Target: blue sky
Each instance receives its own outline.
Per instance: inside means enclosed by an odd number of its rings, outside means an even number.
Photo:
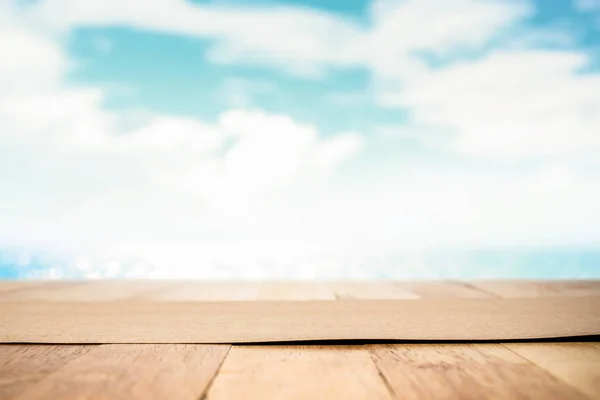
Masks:
[[[549,1],[501,0],[240,1],[132,0],[0,0],[0,47],[5,54],[0,71],[0,276],[15,278],[40,277],[176,277],[227,278],[600,277],[600,83],[600,4],[597,0]]]

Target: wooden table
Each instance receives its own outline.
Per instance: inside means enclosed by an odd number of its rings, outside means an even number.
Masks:
[[[76,345],[0,344],[0,399],[277,399],[600,399],[600,344],[596,341],[557,341],[486,343],[372,343],[356,342],[243,345],[217,344],[112,344]],[[128,281],[58,282],[5,282],[0,284],[0,307],[10,301],[50,302],[55,301],[135,301],[285,300],[403,299],[494,298],[519,298],[600,296],[600,281],[568,281],[546,282],[533,281],[421,282],[266,283],[134,282]]]

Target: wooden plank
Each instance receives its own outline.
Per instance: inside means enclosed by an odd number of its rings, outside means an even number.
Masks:
[[[0,299],[7,301],[25,300],[36,301],[106,301],[131,299],[154,292],[166,289],[172,284],[162,281],[127,281],[103,280],[101,281],[67,281],[48,283],[41,285],[34,286],[20,290],[6,293]]]
[[[386,281],[373,281],[369,282],[359,281],[353,282],[332,282],[328,285],[334,293],[336,298],[341,299],[415,299],[419,297],[408,289],[394,282]]]
[[[596,372],[600,370],[600,350],[596,343],[506,343],[505,347],[526,358],[556,377],[575,387],[592,398],[600,398],[600,373]],[[558,281],[536,280],[497,280],[495,281],[475,281],[470,283],[475,286],[504,298],[512,299],[517,298],[555,298],[600,296],[600,280],[564,280]],[[591,318],[600,318],[599,313]]]
[[[532,280],[530,281],[474,281],[469,283],[489,292],[505,298],[528,298],[551,297],[580,296],[584,297],[595,296],[600,296],[600,280],[541,281]]]
[[[200,281],[191,281],[189,282],[177,282],[170,287],[161,291],[139,296],[140,298],[152,300],[177,301],[232,301],[253,300],[257,298],[259,289],[258,283],[252,282]]]
[[[260,282],[258,294],[256,300],[274,301],[279,300],[335,300],[335,295],[328,285],[323,283],[309,282]]]
[[[296,340],[368,339],[427,340],[493,340],[579,336],[600,334],[600,297],[569,297],[540,299],[474,299],[370,300],[316,301],[196,302],[158,302],[138,301],[116,302],[3,302],[0,308],[0,342],[61,343],[229,343]]]
[[[349,400],[360,399],[378,400],[390,398],[387,388],[381,379],[367,351],[361,346],[233,346],[218,375],[208,392],[207,400],[216,400],[243,399],[247,400],[280,399],[345,399]]]
[[[320,398],[345,399],[389,399],[389,395],[367,351],[361,346],[233,346],[212,386],[208,392],[207,399],[310,399]],[[310,283],[296,284],[282,284],[278,282],[260,284],[259,299],[292,300],[307,300],[316,298],[335,299],[334,295],[327,285]],[[289,325],[298,328],[298,322],[291,319]],[[261,329],[267,329],[269,325],[264,325]],[[330,301],[325,304],[337,303]]]
[[[29,283],[25,285],[18,285],[14,286],[12,283],[0,282],[0,288],[6,288],[1,290],[0,291],[0,301],[25,300],[36,300],[45,295],[51,297],[53,293],[60,293],[63,291],[72,289],[73,287],[85,284],[83,281],[44,281],[46,282]]]
[[[600,346],[596,343],[506,343],[506,347],[544,369],[554,376],[567,383],[594,399],[600,399]]]
[[[168,290],[142,297],[146,299],[176,301],[254,301],[301,300],[334,300],[335,296],[326,284],[313,282],[239,282],[200,281],[180,283]]]
[[[586,399],[583,394],[503,347],[493,344],[470,345],[466,344],[415,344],[411,345],[374,345],[371,351],[379,371],[385,376],[389,386],[398,399],[459,399],[463,400],[500,399]]]
[[[397,398],[408,399],[432,399],[436,398],[453,399],[522,399],[529,398],[560,399],[564,398],[575,399],[584,397],[580,393],[498,344],[394,344],[392,345],[373,345],[369,347],[378,368]],[[485,298],[493,298],[497,295],[461,282],[423,282],[404,284],[424,298],[446,299],[461,298],[480,298],[485,302]],[[495,329],[506,329],[508,326],[499,326]]]
[[[106,399],[168,399],[195,400],[200,398],[217,371],[226,355],[229,346],[209,345],[101,345],[51,374],[37,384],[31,386],[17,398],[21,400],[87,399],[101,400]]]
[[[413,293],[420,298],[436,299],[455,298],[491,298],[495,297],[494,295],[478,288],[462,282],[452,281],[414,281],[412,282],[396,282],[397,286]]]
[[[3,294],[19,290],[42,284],[38,281],[0,281],[0,301]]]
[[[0,345],[0,400],[10,400],[14,399],[24,391],[64,365],[89,351],[93,346],[69,345]]]

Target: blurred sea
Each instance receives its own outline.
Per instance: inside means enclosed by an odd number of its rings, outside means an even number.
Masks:
[[[486,250],[435,251],[410,254],[406,253],[387,258],[375,257],[349,261],[321,260],[298,260],[298,264],[292,261],[282,265],[272,260],[250,260],[246,263],[198,262],[191,260],[186,268],[176,268],[171,265],[157,265],[145,260],[105,260],[65,256],[49,256],[45,254],[26,254],[8,250],[0,252],[0,279],[74,279],[95,278],[180,279],[192,278],[199,279],[238,279],[242,280],[263,279],[447,279],[507,278],[554,279],[600,278],[600,249],[490,249]]]

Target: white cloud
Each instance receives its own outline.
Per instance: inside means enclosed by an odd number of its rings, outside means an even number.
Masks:
[[[573,155],[597,154],[598,79],[596,74],[577,75],[588,59],[580,52],[507,49],[436,70],[414,56],[415,49],[443,53],[449,48],[482,47],[499,31],[518,23],[530,10],[514,2],[476,2],[459,0],[443,5],[443,13],[429,1],[380,2],[369,28],[318,12],[290,9],[263,11],[221,9],[160,0],[147,7],[136,2],[72,2],[48,0],[25,19],[3,12],[0,39],[20,48],[0,70],[10,84],[0,87],[0,244],[23,249],[40,249],[79,254],[68,267],[63,260],[49,260],[63,267],[48,270],[55,277],[71,269],[93,276],[100,267],[112,275],[127,264],[126,274],[228,277],[361,277],[373,270],[372,259],[389,259],[404,251],[444,247],[600,245],[600,192],[598,171],[584,169],[571,162]],[[379,101],[409,110],[420,135],[436,132],[431,145],[448,146],[460,153],[503,160],[547,157],[552,162],[543,168],[467,171],[445,165],[411,165],[390,169],[356,170],[360,183],[336,181],[336,169],[364,146],[362,136],[349,132],[324,137],[317,127],[280,115],[244,108],[222,112],[216,123],[148,113],[130,124],[130,115],[103,110],[103,89],[67,87],[60,77],[70,68],[58,38],[29,24],[32,20],[65,30],[78,25],[122,25],[215,38],[215,51],[224,49],[229,61],[248,60],[316,73],[329,66],[368,65],[382,83],[390,83]],[[424,34],[409,35],[408,26]],[[424,32],[430,21],[436,22],[430,32]]]
[[[433,54],[442,55],[451,54],[459,50],[482,47],[491,39],[503,33],[508,29],[516,25],[524,18],[531,14],[532,8],[527,2],[483,0],[456,0],[440,2],[433,0],[412,0],[406,1],[382,0],[373,3],[373,28],[366,33],[369,51],[366,61],[381,78],[413,78],[426,70],[426,64],[417,56],[416,51],[426,51]]]
[[[207,55],[213,62],[271,65],[285,69],[292,74],[313,77],[321,75],[326,67],[367,66],[379,75],[397,77],[399,73],[413,73],[420,69],[420,61],[411,53],[417,50],[426,50],[441,54],[468,47],[478,47],[531,13],[532,7],[526,3],[517,1],[473,0],[451,0],[441,4],[434,0],[376,0],[371,7],[371,20],[368,26],[354,20],[316,10],[288,6],[270,7],[243,7],[194,4],[181,0],[155,0],[150,8],[142,0],[110,1],[43,0],[30,11],[30,17],[38,23],[52,29],[67,30],[82,26],[104,26],[123,25],[141,29],[190,35],[214,40],[214,45]]]
[[[29,25],[18,24],[8,16],[12,13],[8,3],[1,2],[0,7],[0,47],[4,55],[0,64],[0,91],[4,93],[15,90],[23,91],[39,87],[49,87],[55,84],[60,75],[68,67],[68,62],[62,53],[60,45],[46,37],[35,33]]]
[[[137,0],[123,2],[45,0],[30,10],[30,17],[47,25],[64,29],[80,26],[125,25],[147,30],[164,31],[212,39],[212,47],[207,56],[214,61],[222,63],[255,63],[282,68],[292,74],[315,77],[334,67],[365,67],[372,72],[376,98],[380,105],[407,109],[413,118],[415,131],[448,131],[449,138],[436,142],[438,146],[479,157],[516,160],[534,156],[559,156],[578,157],[598,154],[598,140],[593,130],[598,124],[598,73],[579,74],[577,70],[587,64],[586,54],[576,49],[568,49],[572,42],[568,34],[558,28],[531,28],[525,21],[536,12],[534,5],[527,1],[469,0],[453,0],[440,3],[435,0],[376,0],[371,4],[369,24],[364,24],[322,11],[284,6],[271,8],[230,6],[196,5],[180,0],[161,0],[146,8]],[[247,106],[250,98],[241,90],[230,91],[230,100],[238,105]],[[422,52],[447,60],[444,66],[433,66],[422,57]],[[460,54],[468,50],[477,50],[478,57],[461,59]],[[560,44],[561,50],[544,50],[548,43]]]
[[[356,23],[338,18],[325,13],[304,8],[277,7],[271,8],[241,8],[195,4],[182,0],[154,0],[151,6],[141,0],[110,1],[94,0],[83,2],[72,0],[44,0],[30,10],[29,17],[34,21],[52,31],[63,31],[82,26],[129,26],[138,29],[181,34],[216,40],[207,57],[218,63],[245,63],[277,66],[286,68],[295,75],[315,76],[321,74],[322,68],[331,64],[342,65],[355,63],[365,46],[355,46],[361,30]]]
[[[0,180],[3,184],[0,200],[1,244],[59,249],[66,244],[91,251],[95,248],[120,250],[133,237],[135,243],[150,243],[157,238],[166,242],[202,237],[209,243],[219,237],[229,240],[238,237],[266,240],[292,235],[300,220],[297,211],[303,197],[314,198],[314,192],[325,187],[332,172],[340,163],[360,149],[361,139],[356,133],[344,133],[323,139],[315,127],[297,122],[285,115],[274,115],[252,110],[236,110],[223,113],[217,123],[211,124],[197,120],[148,114],[128,127],[128,115],[104,110],[101,106],[104,94],[97,88],[66,88],[60,79],[67,65],[67,57],[49,37],[24,28],[22,21],[15,17],[11,25],[2,25],[12,36],[20,39],[21,31],[33,43],[42,43],[54,52],[16,52],[11,72],[16,80],[24,80],[31,71],[17,66],[31,62],[30,54],[38,55],[37,65],[51,69],[46,79],[26,88],[18,87],[0,91]],[[131,244],[129,250],[143,246]]]
[[[579,157],[586,154],[590,159],[600,154],[600,137],[597,133],[597,128],[600,124],[600,75],[579,73],[579,69],[587,65],[587,58],[583,53],[562,51],[530,51],[501,51],[492,53],[480,60],[460,63],[406,83],[402,92],[387,101],[410,108],[412,119],[416,124],[447,129],[449,137],[453,135],[452,144],[457,150],[479,156],[504,159],[543,157]]]
[[[542,29],[523,29],[525,20],[534,13],[535,8],[532,2],[513,0],[450,0],[441,4],[434,0],[373,0],[370,9],[370,21],[366,24],[338,15],[312,9],[287,6],[272,7],[195,4],[182,0],[157,0],[149,7],[142,0],[109,1],[43,0],[29,10],[29,17],[38,24],[54,30],[67,30],[82,26],[128,26],[140,29],[201,37],[213,40],[213,46],[208,55],[211,60],[222,63],[254,63],[277,66],[295,74],[313,76],[321,74],[326,67],[366,66],[382,78],[395,78],[417,73],[427,67],[414,51],[424,51],[442,56],[467,49],[481,48],[500,36],[509,39],[513,28],[520,28],[520,37],[543,41],[548,37],[556,37],[556,32]],[[564,41],[564,34],[558,39]]]
[[[475,157],[500,161],[524,161],[533,159],[596,162],[600,157],[600,137],[597,133],[600,111],[600,74],[592,71],[582,72],[592,63],[588,55],[576,47],[568,32],[555,28],[529,28],[523,23],[532,10],[522,2],[464,2],[458,1],[446,3],[444,18],[437,23],[428,17],[415,18],[420,24],[433,25],[436,29],[419,29],[415,25],[391,23],[397,37],[401,37],[399,31],[407,26],[414,31],[422,32],[425,36],[418,35],[407,51],[400,51],[396,57],[388,56],[390,62],[379,66],[379,77],[375,80],[379,105],[407,109],[411,123],[395,131],[412,132],[425,144]],[[423,61],[409,52],[420,48],[432,54],[448,53],[451,60],[436,66]],[[479,46],[495,42],[469,58],[456,57],[457,49]],[[479,18],[458,26],[452,25],[470,17],[460,11],[460,5],[470,10],[479,10]],[[400,7],[383,13],[388,18],[394,18],[394,10],[407,18],[414,16]],[[381,54],[387,54],[384,49],[391,48],[381,39]],[[427,7],[427,1],[404,4],[409,5]],[[548,42],[558,46],[548,51]],[[401,68],[403,57],[407,62]]]

